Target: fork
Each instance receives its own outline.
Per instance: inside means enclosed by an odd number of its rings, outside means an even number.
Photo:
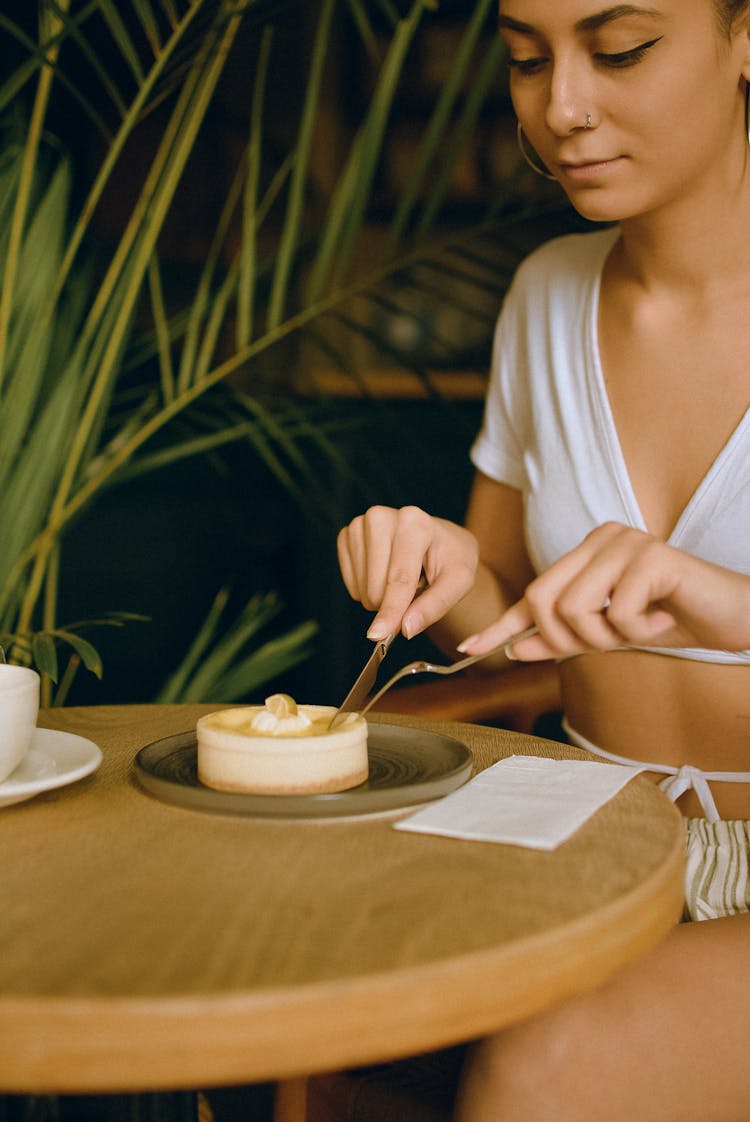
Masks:
[[[485,652],[469,656],[452,664],[445,665],[432,663],[424,660],[417,660],[407,664],[394,674],[370,699],[359,712],[359,716],[364,716],[375,703],[398,681],[408,676],[423,673],[430,673],[445,676],[455,674],[484,659],[503,651],[507,658],[511,658],[510,649],[514,644],[537,633],[539,628],[534,625],[509,637],[509,639]]]

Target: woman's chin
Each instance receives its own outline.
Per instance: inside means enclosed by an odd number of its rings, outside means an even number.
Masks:
[[[622,205],[618,206],[612,198],[606,198],[602,192],[571,190],[564,192],[574,209],[585,219],[589,221],[603,223],[616,223],[627,217],[626,207]]]

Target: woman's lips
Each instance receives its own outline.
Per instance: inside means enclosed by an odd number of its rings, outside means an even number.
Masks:
[[[622,157],[617,156],[612,158],[570,162],[561,161],[557,163],[558,172],[566,178],[576,181],[586,181],[598,178],[607,173],[622,161]]]

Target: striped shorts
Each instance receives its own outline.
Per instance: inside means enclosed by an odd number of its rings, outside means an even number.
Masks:
[[[684,920],[696,920],[713,919],[750,911],[750,821],[740,820],[710,822],[702,818],[687,818],[687,839],[686,898]]]
[[[750,911],[750,821],[738,820],[710,822],[703,818],[686,818],[687,846],[687,863],[685,879],[685,906],[682,921],[714,919]],[[562,713],[550,713],[543,716],[534,727],[535,735],[565,743],[572,743],[561,722]]]

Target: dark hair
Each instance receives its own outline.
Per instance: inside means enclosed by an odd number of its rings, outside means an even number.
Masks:
[[[722,32],[728,36],[730,35],[736,18],[746,9],[749,0],[713,0],[714,5]]]

